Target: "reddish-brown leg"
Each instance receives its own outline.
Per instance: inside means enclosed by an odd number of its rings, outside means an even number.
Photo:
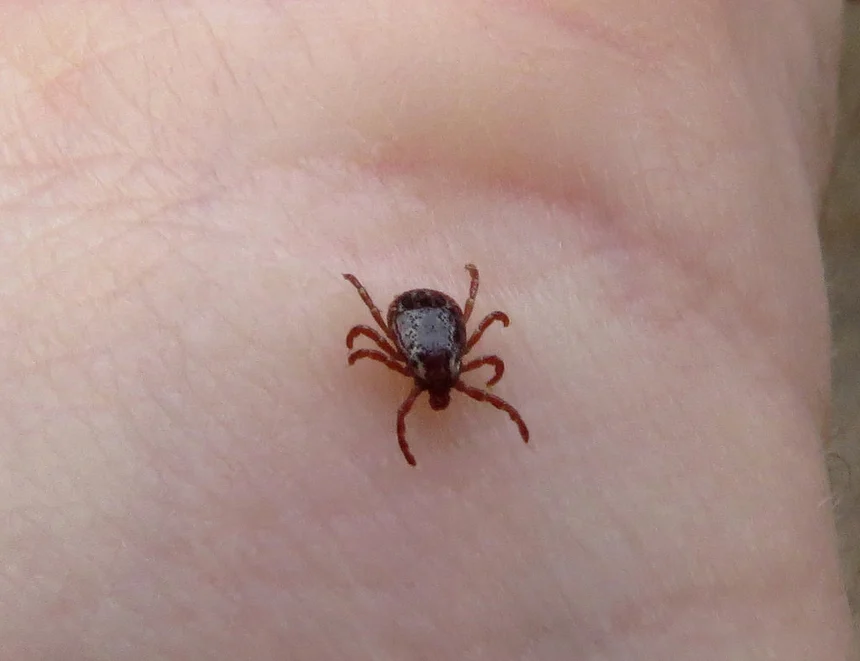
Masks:
[[[352,365],[358,360],[364,358],[368,358],[382,363],[394,371],[411,378],[412,374],[409,371],[406,366],[401,364],[382,352],[371,349],[359,349],[348,355],[348,364]]]
[[[465,267],[471,276],[470,291],[463,310],[464,322],[465,324],[469,319],[473,310],[479,285],[479,273],[477,267],[472,264],[467,264]]]
[[[398,409],[397,424],[397,435],[400,448],[407,462],[412,466],[416,466],[416,460],[411,452],[406,440],[405,419],[412,407],[415,401],[423,389],[416,385]]]
[[[493,355],[487,355],[476,358],[464,364],[461,368],[461,374],[478,368],[484,365],[492,365],[495,370],[494,376],[486,383],[487,387],[491,387],[501,379],[504,373],[505,365],[503,361],[500,357]]]
[[[368,292],[356,277],[351,274],[343,274],[343,277],[353,285],[357,290],[362,300],[369,309],[373,318],[393,344],[396,344],[396,339],[386,323],[380,311],[371,298]]]
[[[355,339],[360,336],[367,337],[377,344],[382,350],[393,358],[398,359],[402,358],[400,353],[387,339],[374,329],[365,325],[355,325],[349,332],[346,338],[346,345],[348,349],[352,349]]]
[[[518,411],[505,401],[494,395],[476,388],[467,385],[461,382],[457,382],[454,386],[455,389],[478,401],[486,402],[498,409],[506,412],[518,427],[521,435],[526,444],[529,440],[529,432],[526,425]]]
[[[465,351],[466,355],[480,339],[489,326],[496,321],[502,322],[503,326],[507,327],[510,323],[509,317],[504,312],[498,311],[494,311],[487,315],[479,324],[469,339],[466,345]]]

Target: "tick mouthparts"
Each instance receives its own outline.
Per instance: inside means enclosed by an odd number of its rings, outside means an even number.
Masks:
[[[429,391],[429,404],[432,410],[436,411],[446,409],[450,402],[450,390],[437,391],[439,392]]]

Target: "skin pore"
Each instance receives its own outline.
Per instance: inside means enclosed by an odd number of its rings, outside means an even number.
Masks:
[[[767,659],[845,659],[850,629],[836,561],[821,446],[827,424],[829,334],[815,222],[829,158],[839,26],[837,2],[541,2],[119,3],[91,1],[7,6],[1,25],[4,172],[1,324],[0,495],[4,513],[0,648],[9,659]],[[465,300],[467,261],[482,269],[476,317],[503,308],[512,324],[487,330],[481,349],[505,357],[507,371],[494,391],[517,406],[532,432],[526,447],[506,415],[455,392],[445,412],[418,402],[409,419],[409,441],[419,468],[405,464],[395,438],[395,414],[410,382],[367,360],[348,368],[344,334],[368,314],[341,273],[356,273],[381,307],[409,288],[430,287]]]

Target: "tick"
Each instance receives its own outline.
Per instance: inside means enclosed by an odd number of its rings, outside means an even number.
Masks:
[[[344,278],[354,286],[382,332],[365,325],[357,325],[351,328],[346,337],[346,347],[351,350],[357,337],[364,336],[373,341],[379,349],[356,349],[348,355],[348,364],[353,365],[357,360],[365,358],[377,361],[414,381],[413,388],[398,409],[396,429],[400,448],[407,462],[415,467],[416,461],[406,440],[405,419],[420,394],[427,390],[431,409],[439,411],[448,407],[452,388],[480,402],[486,402],[507,413],[518,428],[523,441],[528,443],[529,431],[519,412],[503,399],[484,390],[467,385],[460,380],[462,374],[486,365],[494,367],[494,374],[485,385],[492,386],[502,378],[505,368],[503,360],[495,355],[483,355],[463,362],[489,326],[497,320],[507,327],[511,321],[503,311],[493,311],[485,317],[467,339],[466,325],[472,313],[479,285],[479,271],[472,263],[465,266],[471,277],[470,290],[463,309],[448,295],[432,289],[413,289],[398,295],[389,306],[386,321],[360,281],[353,274],[344,274]]]

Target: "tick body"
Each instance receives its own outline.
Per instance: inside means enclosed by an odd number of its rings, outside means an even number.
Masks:
[[[510,318],[503,312],[496,311],[486,315],[469,337],[466,327],[474,306],[479,284],[479,270],[471,263],[465,267],[471,277],[469,296],[462,310],[453,298],[439,291],[428,289],[416,289],[399,294],[390,305],[385,320],[360,281],[353,274],[344,274],[344,278],[354,286],[382,332],[365,325],[354,326],[346,336],[346,347],[352,351],[356,337],[364,336],[374,342],[379,349],[357,349],[348,355],[350,365],[363,358],[375,360],[404,375],[413,379],[413,388],[398,410],[397,421],[397,435],[401,450],[407,462],[413,466],[417,464],[406,441],[405,419],[419,395],[427,390],[431,409],[440,411],[449,405],[451,389],[456,390],[476,400],[486,402],[507,413],[517,426],[524,443],[529,441],[529,431],[518,411],[505,401],[489,392],[468,385],[459,380],[462,374],[485,365],[494,367],[494,374],[486,384],[491,387],[504,375],[504,362],[496,355],[486,355],[464,360],[489,326],[497,321],[508,327]]]

